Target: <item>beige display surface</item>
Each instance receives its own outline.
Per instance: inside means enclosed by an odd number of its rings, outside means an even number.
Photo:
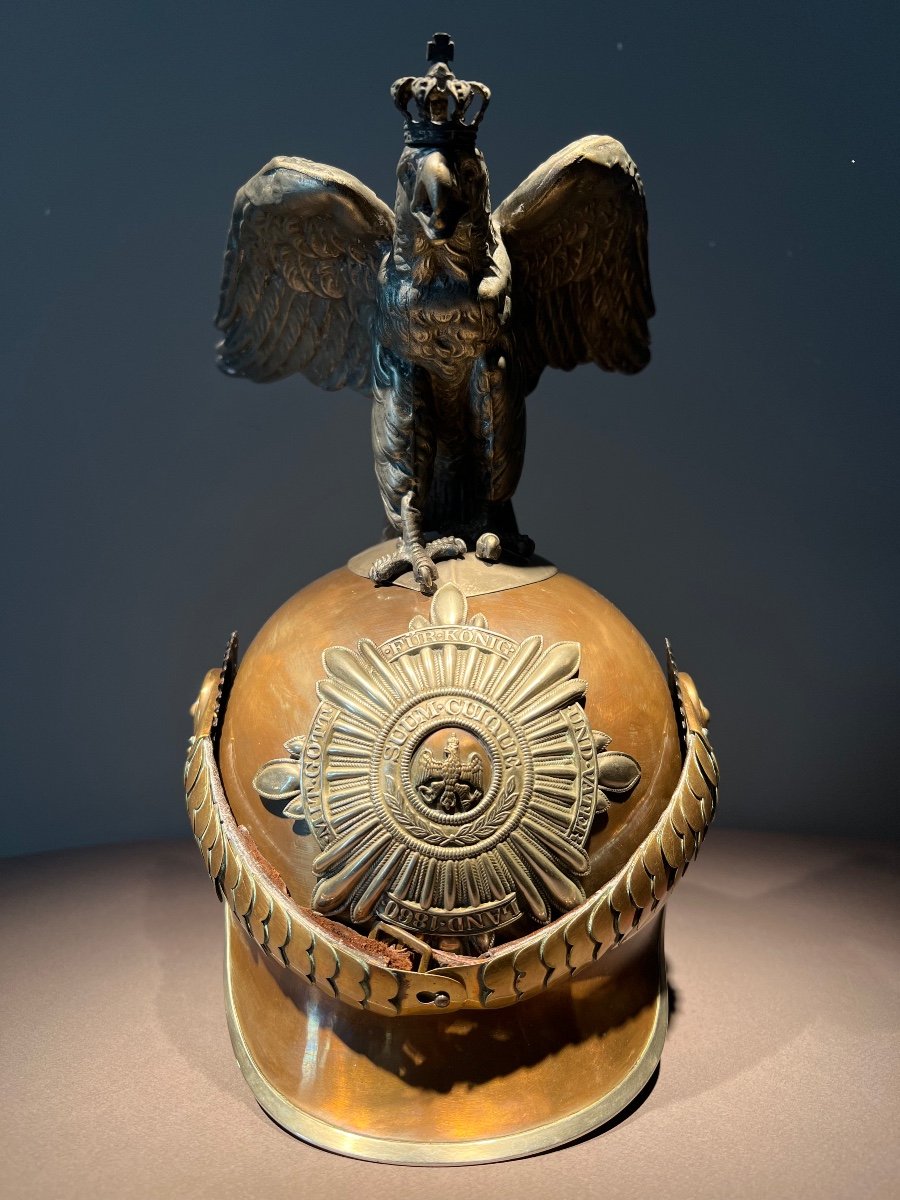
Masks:
[[[258,1108],[235,1063],[222,1008],[221,912],[189,841],[93,849],[5,862],[1,941],[4,969],[1,1065],[7,1103],[0,1139],[3,1197],[335,1197],[384,1193],[403,1200],[443,1187],[461,1188],[472,1200],[539,1195],[580,1196],[636,1194],[665,1187],[666,1197],[893,1197],[900,1166],[896,1129],[900,1106],[900,920],[889,898],[896,888],[896,849],[890,845],[718,831],[692,866],[667,917],[666,943],[673,1014],[659,1073],[632,1108],[612,1126],[565,1149],[519,1161],[474,1167],[400,1168],[346,1159],[288,1137]]]

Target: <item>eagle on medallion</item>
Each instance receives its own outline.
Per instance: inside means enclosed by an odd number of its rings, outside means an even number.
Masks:
[[[481,755],[475,750],[469,753],[464,765],[459,756],[460,739],[452,733],[447,739],[442,758],[435,757],[427,746],[422,750],[417,763],[415,786],[427,804],[433,807],[438,805],[446,812],[466,811],[481,799],[484,770]]]

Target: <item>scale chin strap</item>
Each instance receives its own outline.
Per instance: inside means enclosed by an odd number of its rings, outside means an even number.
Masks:
[[[304,977],[312,985],[350,1005],[390,1016],[425,1013],[431,1009],[494,1008],[513,1004],[567,979],[630,937],[657,912],[698,851],[716,809],[719,770],[704,727],[708,718],[689,676],[678,672],[669,652],[669,680],[681,738],[683,765],[674,793],[658,821],[616,877],[577,908],[523,938],[502,945],[481,957],[466,959],[434,951],[396,933],[409,949],[404,950],[358,933],[295,903],[276,869],[259,852],[248,829],[238,825],[224,792],[216,756],[218,737],[236,662],[237,642],[233,637],[222,668],[208,672],[194,709],[195,732],[189,743],[184,779],[187,808],[193,832],[219,896],[228,905],[253,943],[280,965]]]

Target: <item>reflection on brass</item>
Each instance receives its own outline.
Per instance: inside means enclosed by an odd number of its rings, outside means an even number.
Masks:
[[[407,631],[379,646],[363,638],[355,651],[331,646],[323,657],[328,677],[316,686],[320,702],[308,732],[294,739],[297,754],[264,764],[253,784],[265,799],[286,799],[285,815],[307,820],[322,850],[312,865],[319,879],[311,904],[322,913],[347,915],[354,925],[381,918],[426,937],[462,939],[461,950],[474,938],[488,938],[524,914],[541,924],[585,901],[580,879],[588,873],[587,840],[596,813],[609,807],[603,784],[620,793],[634,788],[641,769],[631,756],[607,751],[608,735],[591,731],[580,702],[587,684],[577,676],[582,651],[574,641],[545,646],[539,634],[518,642],[489,629],[482,613],[469,617],[466,599],[454,584],[444,584],[434,596],[429,617],[413,616]]]
[[[434,996],[428,1015],[389,1021],[347,1005],[281,968],[257,950],[238,922],[227,913],[226,1007],[231,1038],[240,1067],[260,1104],[282,1126],[302,1138],[341,1153],[383,1162],[411,1164],[463,1164],[514,1158],[564,1144],[608,1122],[642,1091],[657,1066],[665,1038],[668,1004],[661,919],[563,986],[546,988],[526,1004],[471,1015],[438,1005],[444,986],[418,987],[423,997]]]
[[[398,542],[370,565],[371,578],[382,585],[409,571],[422,591],[433,592],[438,580],[435,563],[474,551],[495,562],[504,548],[520,561],[530,556],[534,543],[518,530],[511,503],[525,459],[525,401],[546,366],[568,369],[591,361],[607,371],[637,372],[649,361],[648,320],[654,312],[647,262],[647,220],[641,180],[623,145],[609,137],[589,136],[574,142],[544,162],[492,212],[487,169],[475,139],[491,93],[484,85],[461,80],[452,73],[453,43],[444,33],[430,42],[426,75],[397,80],[391,92],[405,119],[405,147],[398,164],[394,211],[349,173],[301,158],[276,157],[237,192],[226,253],[219,314],[219,364],[226,373],[266,382],[299,372],[324,389],[352,388],[371,398],[375,470],[387,519]]]
[[[463,957],[434,950],[433,986],[447,991],[451,1008],[489,1008],[516,1003],[571,977],[631,936],[655,913],[697,853],[715,811],[719,768],[693,707],[684,706],[687,750],[676,788],[654,826],[612,880],[568,914],[483,956]],[[235,819],[226,798],[209,735],[199,726],[190,745],[185,771],[185,791],[192,828],[218,891],[259,949],[327,993],[355,1006],[391,1015],[419,1012],[429,1004],[418,998],[422,977],[389,968],[358,939],[344,943],[338,923],[319,923],[316,913],[295,903],[280,884],[278,873],[264,860]],[[680,675],[672,675],[676,705],[681,697]]]
[[[247,845],[227,803],[208,735],[198,727],[185,773],[188,808],[199,846],[232,917],[228,922],[228,1014],[236,1055],[259,1101],[282,1125],[305,1138],[345,1153],[392,1162],[470,1162],[512,1157],[562,1143],[604,1123],[628,1103],[648,1080],[662,1050],[666,1017],[661,921],[653,918],[699,848],[715,809],[717,770],[713,754],[673,666],[672,699],[684,718],[687,753],[674,791],[655,824],[614,878],[572,912],[527,936],[470,959],[435,949],[410,971],[391,969],[376,953],[380,937],[416,944],[412,936],[386,926],[372,928],[368,942],[323,923],[285,894],[273,868]],[[378,1023],[385,1015],[412,1022],[397,1039]],[[458,1022],[465,1010],[479,1010],[490,1023]],[[452,1093],[454,1108],[434,1102]],[[459,1036],[463,1029],[468,1040],[463,1058]],[[297,1071],[300,1059],[318,1069]]]
[[[299,372],[325,389],[353,388],[370,398],[376,474],[393,539],[365,551],[287,600],[252,641],[238,668],[236,636],[195,702],[184,779],[189,822],[226,915],[226,1008],[235,1055],[260,1104],[285,1128],[316,1144],[348,1154],[394,1163],[485,1163],[555,1147],[606,1123],[638,1095],[660,1061],[668,1016],[662,907],[699,848],[715,812],[719,772],[708,738],[709,711],[667,647],[666,678],[638,632],[610,602],[534,553],[511,508],[524,457],[526,399],[546,366],[637,372],[649,359],[646,218],[640,176],[621,145],[607,137],[583,137],[544,163],[494,211],[477,136],[491,92],[454,76],[450,37],[434,35],[425,74],[398,79],[391,92],[405,119],[394,212],[352,176],[304,159],[276,158],[237,193],[218,314],[220,366],[229,373],[267,382]]]

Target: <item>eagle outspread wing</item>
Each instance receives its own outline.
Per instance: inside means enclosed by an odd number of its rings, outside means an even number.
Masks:
[[[413,785],[418,788],[429,783],[440,776],[439,764],[429,749],[425,748],[418,761]]]
[[[570,144],[535,170],[502,203],[494,213],[511,262],[513,289],[513,322],[525,389],[532,391],[545,365],[568,370],[582,363],[593,362],[605,370],[635,374],[650,359],[648,321],[654,312],[648,266],[646,209],[640,176],[623,146],[610,137],[590,136]]]
[[[367,395],[371,390],[372,332],[378,271],[393,236],[394,213],[353,175],[301,158],[277,157],[237,191],[227,246],[217,326],[225,335],[217,349],[219,365],[224,372],[262,382],[278,380],[298,371],[324,389],[333,390],[348,386]]]
[[[466,766],[462,773],[463,781],[468,783],[473,792],[477,792],[481,793],[483,789],[483,770],[481,758],[476,752],[471,752],[468,757]]]

